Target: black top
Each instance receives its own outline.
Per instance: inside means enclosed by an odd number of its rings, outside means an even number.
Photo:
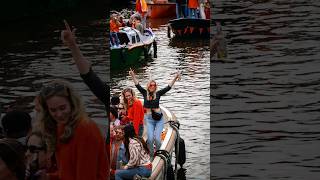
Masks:
[[[147,90],[143,89],[140,84],[137,84],[136,86],[139,91],[143,96],[144,100],[144,107],[147,108],[159,108],[159,105],[160,97],[170,90],[172,88],[169,85],[166,87],[156,92],[156,99],[152,100],[149,100],[148,96],[147,98]]]
[[[109,88],[106,83],[102,82],[102,80],[96,75],[94,71],[90,68],[89,72],[86,74],[82,74],[80,75],[83,80],[97,98],[108,108],[107,103],[109,100]]]
[[[107,115],[109,114],[109,106],[107,105],[109,101],[110,96],[109,91],[110,93],[110,87],[105,83],[93,72],[92,68],[90,68],[89,72],[86,74],[80,74],[80,75],[84,82],[98,99],[104,104],[106,109]],[[108,144],[110,141],[109,125],[109,121],[107,121],[107,136],[106,140]]]

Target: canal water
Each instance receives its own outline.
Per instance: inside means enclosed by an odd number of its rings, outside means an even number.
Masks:
[[[182,75],[181,81],[177,81],[173,87],[166,95],[161,98],[161,105],[165,106],[174,113],[181,124],[180,129],[180,133],[186,144],[187,157],[186,164],[183,166],[186,170],[186,179],[209,179],[210,175],[209,171],[210,165],[210,161],[209,157],[210,153],[210,115],[210,98],[209,100],[210,92],[210,63],[209,40],[170,40],[167,36],[167,25],[168,19],[158,19],[150,21],[152,27],[157,37],[158,47],[158,57],[150,59],[145,65],[135,68],[135,72],[142,85],[145,85],[150,77],[156,80],[160,88],[165,87],[173,78],[175,72],[180,71]],[[111,95],[119,94],[124,87],[132,87],[137,93],[138,97],[142,98],[128,74],[127,70],[123,70],[122,72],[112,73],[111,82]],[[181,174],[179,178],[183,179]]]
[[[215,1],[213,12],[214,21],[220,21],[226,34],[228,45],[228,58],[219,61],[214,58],[211,62],[211,143],[211,179],[305,179],[314,180],[319,179],[320,171],[320,157],[319,153],[320,145],[320,64],[319,60],[320,54],[320,1],[305,0],[283,1],[242,1],[230,0],[228,1]]]
[[[100,128],[105,132],[107,122],[105,108],[95,97],[81,79],[75,65],[72,60],[70,51],[63,45],[60,39],[60,30],[64,29],[63,18],[67,18],[69,24],[74,26],[78,29],[76,35],[81,49],[83,53],[92,63],[94,70],[102,80],[108,81],[109,73],[107,58],[106,22],[104,18],[88,17],[70,17],[52,18],[43,22],[35,21],[31,20],[9,25],[2,29],[2,37],[0,57],[0,103],[2,111],[1,116],[9,108],[18,108],[26,110],[28,112],[32,112],[34,106],[33,99],[44,83],[57,78],[64,79],[71,82],[74,88],[79,92],[83,99],[86,106],[86,109],[92,119],[99,124]]]

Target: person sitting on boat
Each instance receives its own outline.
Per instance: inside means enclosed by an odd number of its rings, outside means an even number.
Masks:
[[[120,42],[117,34],[119,31],[120,26],[121,28],[121,24],[118,19],[116,14],[112,14],[110,20],[110,41],[112,46],[114,46],[118,47],[120,44]]]
[[[120,124],[121,126],[126,125],[131,122],[130,121],[130,120],[127,116],[127,110],[125,108],[124,103],[120,102],[122,103],[119,103],[118,108],[118,117],[120,121]]]
[[[114,131],[113,133],[114,128],[118,127],[119,125],[120,127],[120,120],[118,118],[118,114],[117,109],[114,109],[116,108],[110,106],[109,118],[110,122],[110,139],[113,139],[114,137]]]
[[[25,152],[26,160],[26,180],[34,180],[38,179],[45,178],[47,172],[48,173],[54,173],[58,170],[57,169],[55,158],[53,152],[49,151],[46,144],[46,139],[43,133],[38,129],[32,131],[32,132],[28,137],[26,143],[26,154]]]
[[[113,141],[111,143],[111,163],[110,178],[113,179],[114,179],[115,171],[120,168],[123,163],[126,164],[128,161],[125,155],[125,149],[123,141],[124,140],[124,136],[123,127],[121,126],[117,126],[114,130],[115,135],[113,136],[115,137]]]
[[[136,15],[132,17],[134,18],[133,19],[132,24],[133,28],[137,29],[143,36],[144,33],[144,28],[142,24],[141,23],[141,17],[140,15]]]
[[[127,164],[120,169],[116,170],[115,175],[115,180],[132,179],[136,175],[138,175],[144,177],[149,177],[151,174],[152,170],[152,166],[149,153],[149,149],[146,143],[143,139],[143,138],[137,136],[135,132],[134,128],[131,124],[124,126],[124,144],[126,152],[126,156],[129,160]]]
[[[197,11],[197,10],[199,7],[199,5],[198,0],[189,0],[188,3],[189,13],[189,17],[192,18],[198,18]]]
[[[50,179],[53,178],[73,180],[87,180],[85,179],[100,180],[105,179],[109,174],[109,163],[106,151],[106,146],[105,141],[96,123],[88,117],[81,99],[71,85],[65,81],[59,80],[54,80],[42,88],[39,94],[40,98],[39,100],[41,107],[40,119],[41,123],[41,131],[45,133],[47,140],[48,149],[55,153],[57,162],[58,172],[53,174],[47,174]]]
[[[124,101],[125,108],[127,109],[127,116],[133,124],[135,132],[135,133],[141,137],[143,132],[144,111],[144,109],[140,100],[136,98],[134,91],[130,88],[127,88],[122,91],[122,94]]]
[[[144,107],[146,110],[145,119],[147,126],[147,141],[151,153],[151,157],[153,158],[154,150],[153,145],[155,140],[156,148],[157,151],[160,148],[161,144],[161,135],[164,125],[164,120],[159,106],[160,102],[160,97],[164,95],[165,93],[169,91],[176,81],[178,79],[180,79],[180,73],[177,73],[173,80],[171,82],[168,86],[158,91],[157,90],[157,84],[154,80],[150,80],[147,84],[147,88],[145,89],[140,85],[138,80],[136,78],[134,71],[130,69],[129,74],[132,78],[136,87],[143,96],[144,100]]]
[[[141,19],[140,19],[142,22],[143,27],[145,28],[146,26],[146,21],[147,13],[148,9],[147,4],[145,0],[136,0],[136,11],[141,15]]]

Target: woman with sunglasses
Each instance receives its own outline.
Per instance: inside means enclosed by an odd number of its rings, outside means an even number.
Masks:
[[[115,180],[132,179],[135,175],[139,175],[143,177],[149,177],[151,174],[152,169],[152,165],[150,159],[149,150],[147,145],[143,138],[137,136],[133,127],[130,123],[124,127],[124,138],[125,154],[128,160],[128,163],[120,169],[116,170],[115,175]]]
[[[133,124],[135,132],[140,137],[142,136],[143,130],[144,111],[142,104],[140,100],[136,98],[134,91],[130,88],[127,88],[122,91],[122,94],[124,102],[125,109],[127,110],[127,117]]]
[[[74,90],[69,83],[61,80],[55,80],[45,86],[41,89],[39,101],[41,109],[40,114],[40,120],[41,126],[47,141],[48,150],[54,152],[56,157],[58,172],[57,174],[48,174],[54,178],[73,180],[105,180],[108,174],[107,165],[107,158],[104,138],[96,124],[87,117],[84,106],[80,97]]]
[[[143,96],[144,100],[144,107],[146,111],[145,118],[145,119],[147,126],[147,142],[149,146],[151,158],[153,159],[154,151],[153,145],[155,141],[156,149],[157,150],[160,148],[161,144],[161,135],[164,125],[164,120],[159,106],[160,102],[160,97],[164,95],[165,93],[169,91],[176,81],[178,79],[180,79],[180,73],[176,73],[175,77],[174,78],[169,85],[162,89],[158,91],[157,90],[157,84],[154,80],[150,80],[147,84],[146,89],[142,88],[139,82],[136,77],[134,71],[130,69],[129,74],[132,78],[135,84],[135,85],[139,91]]]
[[[27,137],[26,146],[26,162],[27,160],[26,169],[26,180],[35,180],[40,179],[46,176],[46,173],[53,173],[57,170],[55,165],[55,160],[53,154],[53,153],[48,151],[44,135],[39,131],[34,131]]]

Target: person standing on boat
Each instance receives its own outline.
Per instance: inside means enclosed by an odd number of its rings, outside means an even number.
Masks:
[[[119,28],[121,27],[121,23],[118,21],[117,16],[116,14],[112,14],[111,17],[109,24],[110,24],[110,38],[111,46],[114,46],[119,47],[120,43],[117,33],[119,32]]]
[[[129,160],[127,164],[120,169],[116,170],[115,175],[115,180],[133,179],[134,176],[137,175],[144,177],[150,177],[152,170],[152,166],[150,158],[148,146],[147,145],[143,138],[137,136],[133,127],[130,123],[124,127],[124,144],[126,152],[125,153],[128,160]]]
[[[127,88],[122,91],[122,95],[124,100],[125,109],[127,109],[127,117],[133,124],[136,135],[137,133],[141,138],[143,131],[143,126],[144,114],[144,110],[142,104],[140,100],[136,98],[134,91],[130,88]]]
[[[147,4],[145,0],[136,0],[136,11],[141,15],[142,23],[143,27],[146,28],[146,20],[148,9]]]
[[[169,84],[169,85],[162,89],[158,91],[157,90],[157,84],[155,80],[151,80],[147,83],[147,87],[145,90],[139,83],[139,82],[136,77],[134,71],[130,69],[129,74],[132,78],[136,87],[143,96],[144,100],[144,108],[146,109],[145,120],[147,124],[147,143],[148,143],[152,159],[153,159],[154,153],[154,147],[153,145],[155,140],[156,148],[157,151],[160,148],[161,144],[161,135],[164,125],[164,121],[162,113],[159,106],[160,102],[160,97],[164,95],[165,93],[169,91],[176,81],[178,79],[180,79],[180,73],[177,73],[174,78]]]
[[[199,5],[198,0],[189,0],[188,3],[189,13],[189,17],[191,18],[195,18],[199,17],[197,15],[197,10],[199,7]]]
[[[187,0],[176,0],[176,14],[177,18],[183,18],[187,17],[186,9],[187,5]]]
[[[105,141],[96,123],[89,119],[85,111],[84,106],[80,97],[68,82],[60,80],[55,80],[42,87],[39,96],[40,96],[39,103],[40,101],[41,110],[40,115],[41,131],[45,133],[49,151],[54,152],[56,157],[58,172],[53,174],[48,174],[48,178],[53,178],[73,180],[105,180],[109,175],[109,162],[107,156]]]

